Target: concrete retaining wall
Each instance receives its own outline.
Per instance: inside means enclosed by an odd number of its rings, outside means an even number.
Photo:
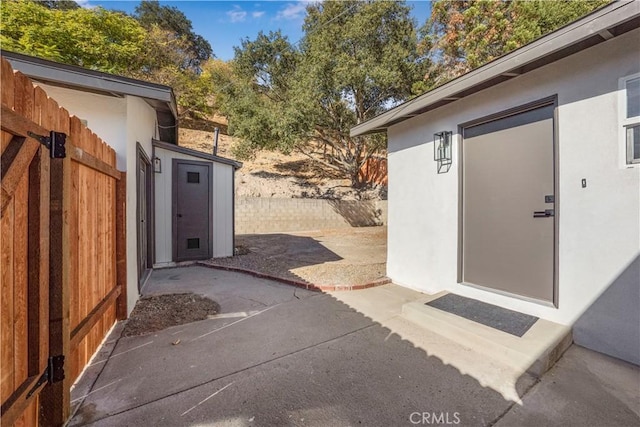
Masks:
[[[266,198],[244,197],[237,197],[235,203],[235,234],[254,234],[278,232],[305,231],[333,228],[372,226],[386,225],[387,215],[387,201],[350,201],[315,199]]]

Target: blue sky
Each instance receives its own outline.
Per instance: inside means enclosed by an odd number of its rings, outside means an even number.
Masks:
[[[183,0],[181,1],[160,1],[162,5],[175,6],[180,10],[192,21],[194,31],[207,39],[212,46],[215,55],[220,59],[228,60],[233,58],[233,46],[238,46],[242,38],[254,39],[260,30],[266,32],[280,30],[289,37],[291,42],[297,42],[302,36],[301,28],[305,15],[305,7],[308,1],[225,1]],[[85,7],[100,6],[109,9],[121,10],[129,13],[133,12],[139,1],[83,0],[77,2]],[[419,25],[423,24],[429,15],[430,9],[430,1],[407,1],[413,10],[412,15]]]

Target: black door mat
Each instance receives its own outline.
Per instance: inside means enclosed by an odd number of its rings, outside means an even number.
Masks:
[[[522,337],[539,318],[503,308],[497,306],[454,294],[447,294],[424,304],[443,311],[454,314],[467,319],[519,337]]]

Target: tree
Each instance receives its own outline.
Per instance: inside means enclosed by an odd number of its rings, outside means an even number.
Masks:
[[[181,38],[186,42],[184,48],[185,57],[183,63],[179,65],[184,69],[188,68],[198,71],[202,63],[213,56],[213,52],[210,43],[199,35],[194,33],[192,27],[192,22],[178,8],[171,6],[161,6],[158,0],[143,0],[135,9],[135,18],[147,29],[151,29],[154,25],[173,34],[177,38]]]
[[[199,118],[211,112],[210,97],[210,80],[201,76],[201,60],[209,58],[212,52],[209,44],[191,31],[191,22],[180,12],[173,8],[159,7],[156,2],[142,2],[157,6],[162,18],[160,23],[151,23],[153,16],[149,11],[144,13],[146,28],[137,20],[121,12],[110,11],[100,8],[85,9],[73,6],[74,2],[67,0],[51,0],[45,2],[9,0],[0,2],[3,24],[0,40],[4,49],[65,63],[165,84],[174,88],[181,114]],[[194,40],[199,47],[194,49]],[[198,56],[193,52],[198,49]]]
[[[71,0],[30,0],[36,2],[41,5],[50,9],[68,10],[73,9],[77,9],[81,7],[75,1]]]
[[[201,75],[203,66],[213,55],[211,45],[201,36],[193,32],[192,23],[177,7],[161,6],[157,0],[148,1],[144,0],[136,7],[134,16],[143,27],[147,29],[147,34],[143,56],[143,66],[131,74],[135,77],[171,86],[176,94],[180,116],[201,119],[212,111],[210,99],[211,90],[209,77]]]
[[[359,170],[369,157],[385,146],[385,139],[382,135],[351,138],[348,130],[354,125],[373,117],[384,109],[407,98],[412,84],[423,73],[416,61],[416,35],[409,8],[401,2],[347,1],[309,4],[303,30],[305,35],[298,49],[279,33],[260,34],[255,41],[244,40],[236,51],[231,74],[214,75],[216,98],[223,112],[229,116],[229,130],[242,141],[235,153],[247,156],[261,148],[276,149],[286,152],[296,149],[349,178],[354,186],[361,186]],[[322,157],[313,154],[313,150],[320,150]]]
[[[226,67],[219,65],[210,69],[212,77],[216,103],[222,112],[229,117],[229,132],[240,139],[240,144],[235,147],[234,154],[240,158],[250,158],[258,149],[278,149],[283,152],[290,152],[298,139],[299,133],[307,131],[306,124],[292,103],[295,99],[290,90],[295,78],[295,72],[299,59],[299,53],[279,31],[266,34],[260,32],[254,42],[247,39],[241,40],[241,46],[235,48],[235,59]]]
[[[180,117],[188,116],[194,118],[202,118],[211,112],[210,97],[211,91],[209,78],[202,75],[200,68],[196,70],[182,67],[188,59],[187,51],[189,44],[185,37],[176,36],[173,32],[162,29],[155,23],[148,28],[140,55],[138,59],[139,64],[126,72],[127,76],[166,85],[172,87],[176,95]]]
[[[93,69],[117,73],[125,73],[138,63],[145,37],[145,30],[132,18],[118,12],[107,11],[101,8],[89,9],[78,8],[66,9],[51,9],[36,2],[8,0],[0,3],[3,24],[0,41],[5,49]]]
[[[422,53],[428,54],[433,62],[422,84],[416,87],[424,90],[452,79],[538,38],[608,3],[610,0],[559,0],[555,1],[535,0],[436,0],[432,5],[432,12],[429,20],[421,30],[422,40]]]
[[[518,0],[513,3],[511,12],[512,18],[516,24],[514,28],[514,34],[515,40],[510,50],[523,45],[578,19],[595,10],[611,2],[611,0],[567,0],[550,2],[541,0]]]
[[[405,100],[410,94],[412,84],[420,73],[420,66],[416,61],[416,35],[409,8],[402,2],[346,1],[314,4],[307,8],[308,15],[303,26],[305,33],[301,48],[303,56],[298,75],[296,93],[300,99],[308,99],[306,113],[315,131],[313,139],[323,146],[323,152],[330,152],[323,163],[345,173],[351,180],[354,187],[360,185],[359,171],[369,157],[385,147],[386,139],[381,135],[351,138],[348,133],[351,127],[375,116],[390,106]]]

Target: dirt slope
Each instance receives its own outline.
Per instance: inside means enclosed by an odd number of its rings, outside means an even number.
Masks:
[[[349,180],[340,178],[331,169],[320,166],[304,155],[299,153],[288,155],[270,151],[261,151],[253,160],[243,161],[243,166],[236,174],[236,196],[287,198],[334,198],[346,200],[363,199],[367,200],[379,198],[384,190],[379,188],[362,191],[353,190],[350,186]],[[226,122],[224,118],[214,117],[213,121],[201,123],[182,123],[179,132],[179,144],[184,147],[213,154],[214,133],[213,128],[217,125],[221,130],[219,137],[217,154],[222,157],[233,158],[231,148],[234,143],[234,138],[226,134]]]

